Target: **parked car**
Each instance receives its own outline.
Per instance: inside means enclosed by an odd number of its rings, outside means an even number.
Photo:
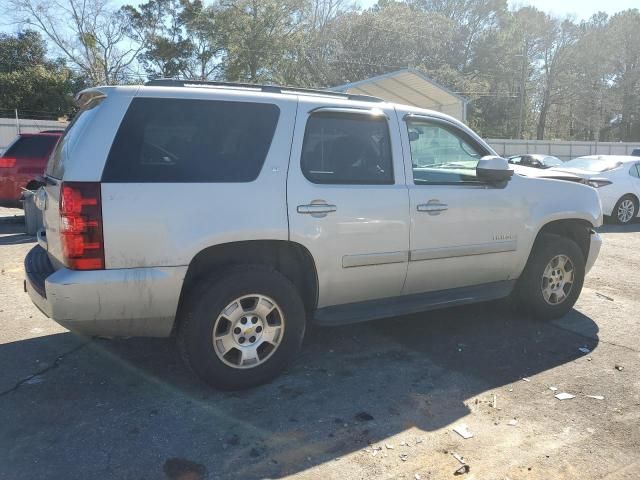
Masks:
[[[600,196],[604,215],[608,216],[620,224],[629,224],[639,213],[640,183],[640,158],[631,156],[599,155],[581,157],[565,162],[562,167],[554,168],[553,170],[569,173],[582,177],[588,184],[597,189]]]
[[[0,157],[0,206],[13,207],[20,207],[20,199],[24,188],[33,190],[39,187],[35,177],[43,174],[48,159],[63,131],[49,131],[40,133],[21,133]]]
[[[631,157],[632,156],[640,157],[640,148],[634,148],[631,153]]]
[[[144,86],[92,88],[79,94],[80,112],[58,145],[47,166],[45,193],[40,197],[46,228],[25,260],[26,288],[32,300],[44,313],[69,329],[88,335],[176,337],[183,358],[202,379],[225,390],[246,387],[267,381],[289,365],[300,348],[308,320],[323,325],[338,325],[511,296],[531,314],[542,319],[559,318],[572,308],[602,244],[595,230],[603,220],[596,190],[580,184],[514,175],[508,164],[468,127],[444,114],[357,95],[276,87],[156,80]]]
[[[542,169],[545,169],[562,165],[562,161],[556,157],[548,155],[538,154],[525,154],[508,157],[508,162],[512,164]]]

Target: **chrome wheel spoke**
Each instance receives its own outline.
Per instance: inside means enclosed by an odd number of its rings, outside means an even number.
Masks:
[[[239,366],[245,367],[248,366],[252,366],[257,364],[261,362],[260,361],[257,350],[256,346],[252,346],[248,347],[244,347],[240,349],[240,359]]]
[[[222,354],[225,355],[231,350],[236,347],[236,344],[231,333],[226,334],[214,337],[214,341],[216,345]]]
[[[281,327],[266,326],[263,333],[262,338],[263,342],[266,342],[272,344],[276,344],[279,342],[281,333]]]
[[[275,309],[274,304],[265,298],[264,297],[260,297],[253,311],[255,313],[263,319],[267,319],[268,315]]]

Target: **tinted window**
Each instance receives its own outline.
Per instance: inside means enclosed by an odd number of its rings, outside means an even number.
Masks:
[[[452,126],[438,122],[431,122],[423,120],[408,120],[407,125],[410,142],[414,181],[415,184],[477,182],[476,167],[479,159],[488,153],[464,132]]]
[[[509,163],[515,164],[519,164],[521,161],[522,157],[516,156],[518,157],[510,157],[508,160]]]
[[[631,176],[638,178],[640,178],[640,164],[633,164],[630,169],[629,172]]]
[[[22,136],[5,152],[5,156],[19,158],[43,158],[47,157],[53,148],[59,137],[52,135],[44,135],[40,136]]]
[[[302,170],[306,178],[314,183],[327,184],[390,184],[394,183],[392,164],[392,157],[387,119],[361,115],[329,114],[315,114],[310,117],[307,123],[303,145],[301,162]]]
[[[259,174],[269,149],[279,116],[279,107],[271,104],[175,99],[139,98],[134,99],[119,128],[109,155],[102,180],[106,182],[247,182],[255,180]]]

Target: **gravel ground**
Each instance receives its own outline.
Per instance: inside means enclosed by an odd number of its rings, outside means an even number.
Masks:
[[[206,387],[184,368],[170,339],[103,340],[79,338],[42,315],[23,292],[22,259],[33,243],[13,217],[19,210],[0,209],[0,479],[175,479],[186,480],[239,478],[354,479],[449,479],[462,464],[452,454],[462,456],[471,469],[458,477],[469,479],[640,479],[640,225],[602,228],[605,245],[574,310],[563,319],[548,324],[517,317],[501,301],[338,328],[312,328],[298,362],[271,384],[245,392],[223,393]],[[475,436],[465,440],[451,429],[464,423]],[[577,396],[563,402],[553,397],[563,391]]]

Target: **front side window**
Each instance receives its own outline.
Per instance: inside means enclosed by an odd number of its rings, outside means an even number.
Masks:
[[[632,164],[632,165],[629,171],[630,175],[637,178],[640,178],[640,164]]]
[[[103,182],[174,182],[203,183],[250,182],[257,178],[268,153],[279,116],[279,108],[272,104],[203,100],[156,98],[138,98],[133,100],[120,126],[111,149],[103,175]]]
[[[464,132],[450,125],[435,121],[409,119],[407,124],[411,153],[414,181],[415,185],[426,184],[477,183],[476,168],[479,159],[488,154]]]
[[[394,184],[389,130],[386,118],[357,114],[315,113],[308,119],[302,149],[301,164],[302,172],[309,181],[319,184]]]

